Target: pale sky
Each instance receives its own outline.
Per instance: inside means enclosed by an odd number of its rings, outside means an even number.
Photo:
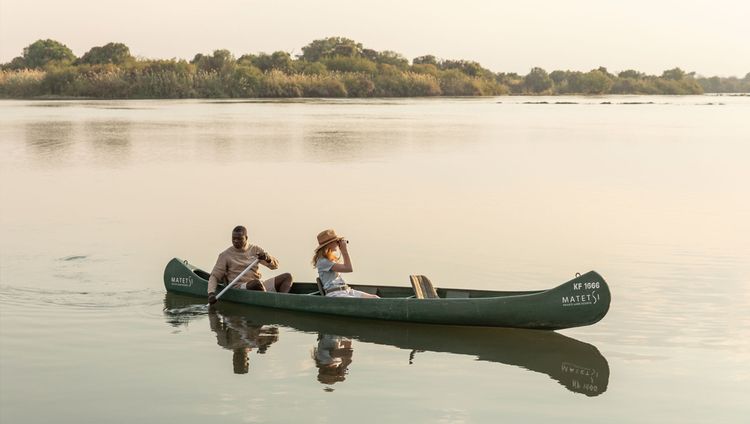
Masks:
[[[197,53],[208,53],[224,47],[236,55],[280,50],[301,54],[301,48],[312,40],[329,36],[342,36],[356,40],[368,48],[397,51],[409,59],[426,54],[433,54],[439,58],[475,60],[491,70],[525,74],[536,65],[548,70],[565,69],[586,71],[602,65],[615,72],[631,68],[654,75],[676,66],[708,76],[743,76],[750,71],[750,0],[538,0],[534,1],[472,0],[399,0],[360,1],[351,0],[290,1],[221,0],[0,0],[0,63],[22,54],[22,49],[38,39],[50,38],[65,43],[79,57],[92,47],[120,41],[129,46],[132,54],[147,58],[191,58]]]

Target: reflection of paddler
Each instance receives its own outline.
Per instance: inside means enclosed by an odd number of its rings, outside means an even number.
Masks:
[[[352,343],[350,339],[344,337],[324,334],[319,334],[317,347],[313,349],[313,358],[318,369],[318,381],[324,384],[330,385],[345,380],[348,366],[351,364],[353,354]]]
[[[244,317],[234,316],[223,316],[216,312],[215,308],[210,308],[208,313],[210,327],[216,334],[218,344],[226,349],[233,350],[233,365],[235,374],[246,374],[249,370],[249,359],[248,354],[253,348],[257,348],[258,353],[262,354],[266,352],[268,346],[278,340],[278,328],[259,325],[250,325]]]

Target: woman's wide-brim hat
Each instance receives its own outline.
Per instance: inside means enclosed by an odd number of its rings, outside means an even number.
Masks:
[[[333,242],[336,242],[345,238],[336,234],[335,230],[331,229],[327,229],[317,234],[317,240],[319,244],[315,250],[316,252],[327,245]]]

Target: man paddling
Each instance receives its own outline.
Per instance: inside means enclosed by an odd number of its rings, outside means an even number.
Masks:
[[[248,243],[247,229],[243,226],[236,226],[232,232],[232,246],[220,253],[210,276],[208,286],[208,300],[210,304],[216,303],[216,291],[219,281],[232,281],[246,269],[257,256],[259,263],[272,270],[278,269],[278,260],[267,253],[262,247]],[[261,275],[256,264],[238,282],[234,287],[240,289],[281,292],[285,293],[289,292],[293,280],[291,274],[287,273],[281,274],[264,281],[261,280]]]

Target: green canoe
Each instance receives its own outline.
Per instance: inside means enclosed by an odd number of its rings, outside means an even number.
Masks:
[[[382,299],[369,299],[319,296],[316,283],[295,282],[289,294],[230,289],[220,300],[259,306],[299,311],[363,318],[434,324],[522,328],[553,330],[594,324],[606,316],[610,303],[610,291],[604,279],[597,272],[591,271],[549,290],[521,291],[497,291],[437,288],[438,299],[416,299],[412,287],[368,285],[350,285],[356,289],[378,294]],[[167,264],[164,274],[164,281],[167,291],[206,297],[209,273],[175,257]]]

